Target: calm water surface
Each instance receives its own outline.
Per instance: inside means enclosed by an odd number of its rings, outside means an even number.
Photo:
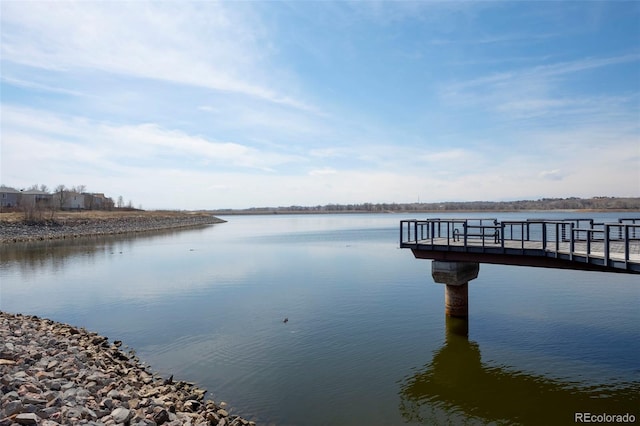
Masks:
[[[295,425],[504,424],[573,424],[574,412],[634,414],[639,422],[640,364],[640,279],[631,275],[491,265],[481,265],[479,277],[469,284],[470,312],[467,338],[456,332],[463,324],[444,320],[444,287],[431,281],[429,261],[414,259],[410,251],[398,249],[399,220],[430,215],[313,215],[225,217],[230,222],[193,230],[130,238],[108,238],[0,248],[0,310],[33,314],[85,327],[134,347],[141,358],[159,372],[209,388],[208,398],[229,403],[233,411],[264,424]],[[500,214],[500,220],[534,217],[565,218],[572,214],[544,213]],[[626,215],[596,214],[591,217],[614,218]]]

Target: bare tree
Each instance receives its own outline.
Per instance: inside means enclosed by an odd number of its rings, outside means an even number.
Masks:
[[[89,209],[90,210],[94,210],[95,198],[92,194],[86,194],[84,195],[85,203],[85,208]]]
[[[57,186],[56,185],[54,197],[55,197],[55,202],[56,206],[60,209],[62,209],[69,195],[68,196],[68,191],[65,185],[61,184]]]
[[[32,198],[27,201],[21,201],[25,222],[37,222],[42,221],[45,209],[50,206],[46,199],[40,198],[37,194],[33,194]],[[29,191],[39,191],[39,184],[34,184],[26,190]]]
[[[122,196],[120,195],[117,200],[117,207],[119,208],[123,208],[124,206],[124,201]]]

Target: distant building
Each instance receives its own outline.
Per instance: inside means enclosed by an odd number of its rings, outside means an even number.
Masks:
[[[112,210],[114,206],[113,199],[106,197],[104,193],[83,193],[85,200],[85,208],[92,210]]]
[[[69,191],[63,191],[63,194],[57,193],[58,199],[60,201],[59,205],[61,209],[66,210],[79,210],[87,208],[87,195],[75,192]]]
[[[0,210],[5,211],[15,209],[27,211],[50,209],[57,210],[112,210],[115,204],[112,198],[106,197],[104,193],[81,193],[74,191],[66,190],[59,192],[51,193],[35,189],[21,190],[17,190],[11,187],[2,185],[0,188]]]
[[[21,191],[19,195],[19,206],[23,208],[49,208],[53,206],[53,198],[52,194],[44,191],[36,190],[27,190],[25,191]]]
[[[4,187],[0,187],[0,207],[5,208],[15,208],[18,206],[20,195],[20,191],[13,188],[2,186]]]

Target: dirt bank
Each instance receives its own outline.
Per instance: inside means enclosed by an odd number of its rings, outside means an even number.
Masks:
[[[180,228],[202,226],[226,222],[210,214],[201,213],[166,211],[91,211],[87,212],[58,212],[53,218],[30,222],[26,221],[21,213],[0,213],[0,244],[19,242],[59,239],[143,232]]]

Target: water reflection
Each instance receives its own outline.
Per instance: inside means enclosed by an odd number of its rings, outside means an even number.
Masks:
[[[631,382],[610,386],[588,386],[573,384],[521,372],[502,366],[490,366],[482,363],[479,344],[468,339],[468,321],[455,318],[447,318],[445,343],[434,355],[432,360],[413,375],[403,380],[400,393],[400,411],[406,422],[418,422],[424,424],[454,424],[458,422],[484,424],[492,422],[499,424],[574,424],[574,413],[579,412],[620,414],[631,413],[638,417],[640,382]]]
[[[204,225],[200,227],[191,227],[187,229],[170,229],[145,232],[98,236],[86,236],[75,238],[0,244],[0,268],[16,267],[24,277],[46,268],[54,272],[63,270],[67,262],[78,257],[84,257],[91,260],[109,255],[121,254],[135,244],[144,241],[151,241],[189,232],[201,232],[211,225]]]

